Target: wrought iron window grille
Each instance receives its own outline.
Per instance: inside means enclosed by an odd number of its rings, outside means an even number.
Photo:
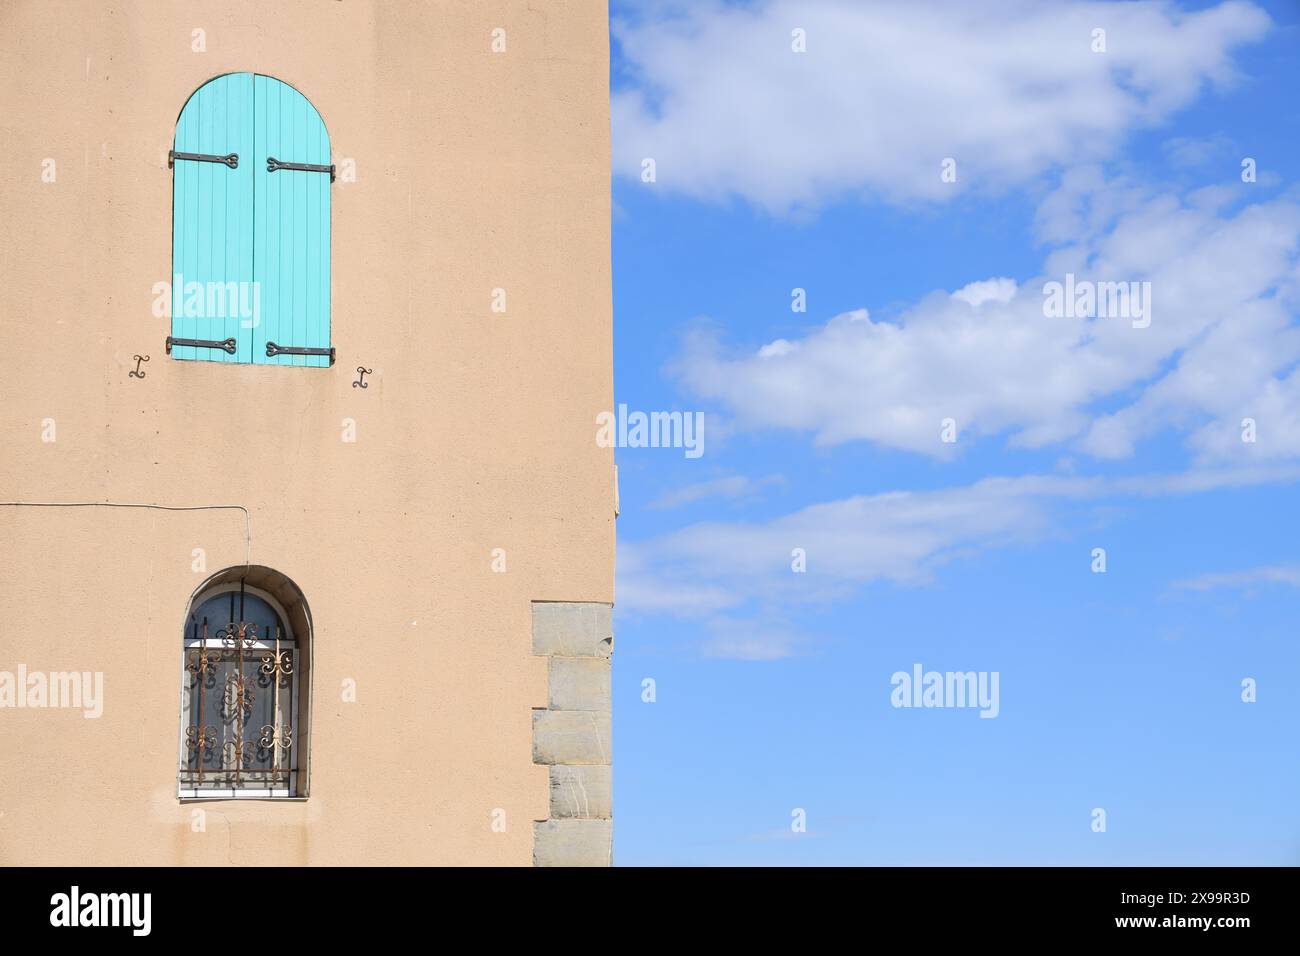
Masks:
[[[230,795],[295,796],[298,757],[295,724],[299,700],[297,681],[298,647],[292,637],[284,633],[277,611],[274,627],[245,619],[245,595],[242,581],[238,592],[230,591],[228,621],[214,626],[206,615],[200,620],[192,615],[185,651],[185,725],[180,777],[181,795],[202,796],[229,791]]]

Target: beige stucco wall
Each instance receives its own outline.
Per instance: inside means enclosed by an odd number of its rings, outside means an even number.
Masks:
[[[595,414],[612,406],[607,9],[601,0],[214,2],[4,0],[0,5],[0,321],[6,353],[0,378],[0,500],[242,504],[251,512],[252,562],[281,570],[303,589],[315,621],[311,796],[306,802],[206,802],[207,832],[192,832],[192,805],[175,798],[181,625],[192,590],[208,575],[192,570],[192,549],[205,548],[208,573],[245,561],[244,519],[240,513],[0,507],[0,670],[103,671],[105,710],[97,721],[68,710],[0,710],[0,864],[532,863],[533,821],[547,817],[548,770],[532,762],[532,708],[547,706],[546,660],[532,655],[530,601],[613,601],[614,519],[612,451],[595,446]],[[358,179],[333,186],[333,340],[339,363],[331,370],[171,361],[162,350],[170,320],[152,315],[154,283],[169,279],[171,174],[165,163],[180,106],[208,78],[237,70],[274,75],[308,95],[328,125],[336,161],[355,159]],[[507,314],[490,311],[492,288],[507,289]],[[143,379],[129,378],[135,352],[151,356]],[[507,29],[507,52],[491,53],[492,28]],[[367,390],[352,387],[358,364],[374,369]],[[508,572],[492,572],[491,549],[505,548]],[[357,442],[341,442],[342,419],[356,420]],[[341,701],[343,679],[356,679],[357,703]],[[41,182],[44,159],[56,160],[57,182]],[[191,51],[193,29],[205,29],[207,52]],[[506,810],[506,833],[492,832],[493,809]],[[56,441],[42,442],[43,420],[55,420]]]

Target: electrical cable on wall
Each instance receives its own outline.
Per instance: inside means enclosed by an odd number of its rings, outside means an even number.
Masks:
[[[2,501],[0,506],[15,507],[40,507],[63,508],[94,507],[138,508],[177,512],[208,510],[238,510],[244,513],[245,521],[246,552],[245,559],[245,573],[251,564],[251,520],[247,507],[240,505],[168,506],[148,503],[127,503],[106,501],[66,502],[32,502]]]

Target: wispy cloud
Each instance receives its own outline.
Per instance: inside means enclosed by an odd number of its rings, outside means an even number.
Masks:
[[[745,642],[743,628],[725,622],[729,615],[747,617],[752,606],[781,608],[851,596],[866,585],[881,581],[907,586],[929,583],[945,564],[994,549],[1030,545],[1061,529],[1062,503],[1186,494],[1300,479],[1300,465],[1271,465],[1109,478],[1038,475],[985,479],[969,485],[930,491],[895,491],[815,504],[768,521],[704,522],[642,541],[619,540],[617,606],[620,614],[662,614],[706,620],[711,629],[710,649],[723,655],[775,659],[799,652],[799,637],[778,624],[757,625],[752,645]],[[803,573],[796,572],[796,548],[802,552]]]
[[[1237,148],[1229,137],[1221,134],[1207,137],[1172,137],[1161,143],[1161,149],[1170,162],[1181,168],[1202,168],[1215,161],[1231,163]],[[1238,151],[1237,158],[1241,155]]]
[[[1300,564],[1276,564],[1229,572],[1209,573],[1175,582],[1173,587],[1184,590],[1205,591],[1225,588],[1234,589],[1244,589],[1266,584],[1279,584],[1300,587]]]
[[[811,643],[810,639],[788,624],[782,614],[773,617],[736,619],[719,616],[707,623],[711,635],[700,649],[705,657],[752,661],[771,661],[796,656],[805,651]]]
[[[854,586],[881,579],[908,585],[928,580],[936,566],[968,549],[982,549],[1029,538],[1045,527],[1046,516],[1040,499],[1043,491],[1073,486],[1078,494],[1086,493],[1087,482],[1073,478],[989,479],[968,487],[926,492],[891,492],[817,504],[766,522],[706,522],[641,542],[620,541],[618,605],[623,612],[651,611],[690,616],[708,615],[759,598],[796,602],[834,597]],[[796,549],[802,551],[807,572],[793,571],[800,558]]]
[[[664,494],[649,503],[648,508],[658,510],[672,509],[709,498],[746,499],[756,497],[765,488],[784,483],[783,476],[773,474],[758,479],[743,475],[731,475],[687,485]]]

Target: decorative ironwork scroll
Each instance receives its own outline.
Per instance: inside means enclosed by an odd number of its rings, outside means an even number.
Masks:
[[[277,621],[273,635],[260,632],[258,623],[236,619],[232,599],[231,622],[219,625],[210,639],[207,619],[194,623],[195,642],[186,652],[188,714],[181,768],[181,786],[199,791],[253,789],[287,789],[296,770],[294,740],[296,646],[284,639]],[[241,595],[239,613],[242,618],[244,602]],[[272,627],[264,623],[261,630]]]

